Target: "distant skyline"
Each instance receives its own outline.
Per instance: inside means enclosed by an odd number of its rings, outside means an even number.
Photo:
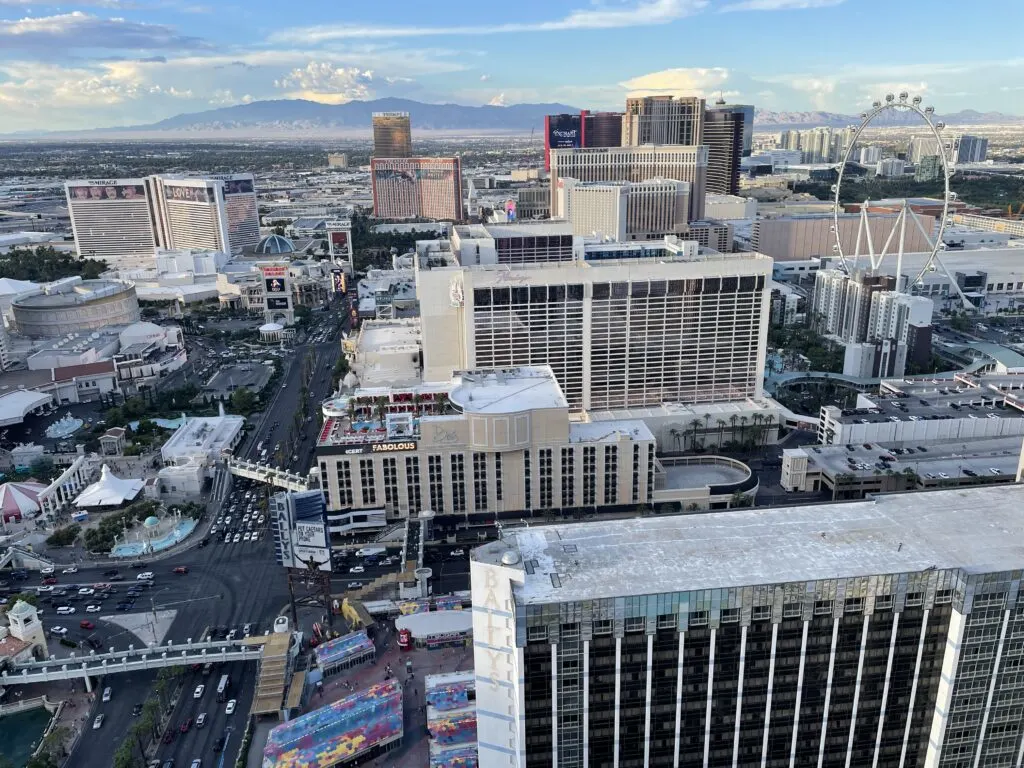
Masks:
[[[0,133],[28,130],[62,131],[149,123],[181,113],[274,98],[303,98],[326,103],[396,96],[431,102],[501,105],[526,102],[560,102],[593,109],[621,109],[627,95],[694,93],[779,111],[858,112],[886,93],[904,90],[923,97],[942,114],[967,109],[1024,114],[1024,62],[1012,35],[992,35],[992,19],[1019,19],[1020,6],[1007,0],[986,0],[982,13],[948,0],[677,0],[524,0],[502,6],[457,0],[410,0],[282,3],[265,0],[205,4],[188,0],[0,0]]]

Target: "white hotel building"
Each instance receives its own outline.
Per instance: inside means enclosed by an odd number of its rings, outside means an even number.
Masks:
[[[658,239],[670,235],[687,231],[690,202],[690,183],[667,179],[654,178],[639,182],[581,182],[570,177],[558,179],[558,210],[571,224],[574,235],[595,235],[617,242]]]
[[[550,364],[571,408],[589,411],[657,407],[665,403],[704,404],[740,401],[761,396],[770,301],[771,259],[756,253],[696,254],[689,250],[678,255],[637,259],[418,269],[417,284],[424,344],[424,381],[447,381],[455,371]]]
[[[236,253],[259,242],[258,211],[252,173],[194,178],[169,175],[154,175],[138,179],[81,180],[68,181],[65,185],[71,221],[79,257],[103,259],[114,267],[151,266],[157,249],[189,249]]]
[[[658,178],[690,183],[689,208],[689,221],[704,219],[704,208],[708,159],[707,147],[680,145],[642,145],[634,146],[568,149],[554,149],[550,151],[551,217],[566,217],[559,207],[558,191],[560,178],[571,178],[584,182],[627,181],[637,183]]]

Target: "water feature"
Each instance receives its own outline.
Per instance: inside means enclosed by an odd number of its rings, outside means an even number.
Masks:
[[[51,718],[51,714],[41,706],[34,709],[0,717],[0,754],[7,758],[16,768],[22,768],[27,762],[42,736]]]
[[[135,557],[164,550],[178,543],[187,537],[196,527],[198,521],[187,519],[179,522],[167,533],[160,537],[144,541],[125,542],[117,544],[110,552],[111,557]]]
[[[69,412],[62,418],[46,427],[45,432],[46,436],[52,439],[59,439],[68,437],[78,431],[84,424],[83,420],[75,417]]]
[[[173,430],[179,428],[184,422],[184,415],[175,419],[154,418],[149,420],[159,427]],[[140,422],[138,420],[129,422],[128,426],[134,431],[136,431]]]

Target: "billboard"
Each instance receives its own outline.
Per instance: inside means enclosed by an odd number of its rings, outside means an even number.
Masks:
[[[347,290],[346,278],[344,272],[339,268],[331,270],[332,288],[335,293],[344,294]]]
[[[224,195],[245,194],[252,194],[254,190],[253,180],[246,179],[242,180],[224,180]]]
[[[549,149],[563,149],[578,148],[582,146],[582,133],[581,116],[576,114],[549,115],[547,140]]]
[[[164,187],[165,193],[165,197],[170,200],[204,203],[209,203],[213,198],[213,190],[206,187],[188,186],[177,185],[165,183]]]
[[[268,297],[266,301],[266,308],[270,310],[285,310],[289,309],[289,303],[288,298],[274,297]]]
[[[347,249],[349,232],[345,231],[331,231],[330,235],[331,247],[338,249]]]
[[[110,183],[98,183],[69,186],[70,196],[75,200],[123,200],[146,199],[145,185],[125,184]]]
[[[505,209],[508,222],[513,222],[517,219],[517,214],[516,201],[510,198],[505,204]]]
[[[265,280],[265,292],[268,294],[281,294],[286,293],[286,286],[283,278],[273,277],[275,278],[269,278]]]
[[[265,279],[266,278],[277,277],[282,278],[287,277],[288,269],[286,266],[264,266],[260,268]]]

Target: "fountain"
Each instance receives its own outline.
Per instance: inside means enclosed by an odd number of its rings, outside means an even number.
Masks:
[[[46,427],[45,433],[48,438],[57,439],[67,438],[82,428],[84,421],[73,416],[69,410],[61,419]]]

